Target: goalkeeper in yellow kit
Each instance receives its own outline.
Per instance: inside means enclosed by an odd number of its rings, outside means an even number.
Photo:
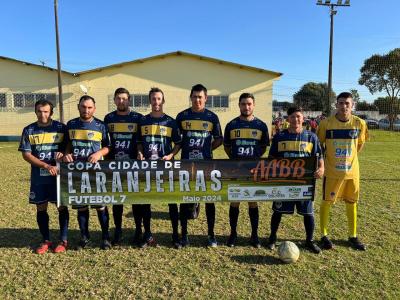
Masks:
[[[356,116],[352,115],[352,108],[354,104],[352,94],[347,92],[344,92],[338,95],[336,105],[337,111],[335,115],[321,121],[317,131],[318,138],[325,149],[325,176],[323,182],[323,199],[321,203],[320,211],[321,245],[323,249],[330,249],[334,247],[328,236],[328,231],[329,213],[331,205],[338,200],[344,200],[346,207],[346,211],[348,223],[348,240],[351,247],[357,250],[366,250],[365,245],[357,238],[357,203],[359,199],[359,169],[358,154],[361,150],[368,136],[368,129],[365,121]]]

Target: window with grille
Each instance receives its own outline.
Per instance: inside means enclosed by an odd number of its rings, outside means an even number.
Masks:
[[[213,95],[208,95],[206,105],[207,108],[225,108],[229,107],[229,97],[225,95],[217,95],[219,96]]]
[[[137,94],[131,97],[133,97],[133,102],[130,102],[134,105],[132,106],[138,108],[143,107],[149,107],[150,105],[150,103],[148,95],[144,94]]]
[[[47,100],[53,103],[54,106],[56,106],[56,94],[36,93],[14,93],[13,96],[13,103],[15,108],[34,107],[35,102],[39,100]]]
[[[7,107],[6,96],[6,94],[4,93],[0,93],[0,107]]]

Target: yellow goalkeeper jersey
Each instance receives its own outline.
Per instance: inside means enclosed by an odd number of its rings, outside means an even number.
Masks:
[[[325,176],[329,178],[346,179],[359,179],[359,169],[358,154],[357,152],[358,146],[364,144],[368,137],[368,129],[365,121],[353,114],[347,122],[340,121],[334,116],[324,119],[320,124],[317,130],[317,134],[321,144],[325,149]]]

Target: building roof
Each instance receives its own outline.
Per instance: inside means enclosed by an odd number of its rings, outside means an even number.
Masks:
[[[273,71],[259,68],[231,62],[209,57],[190,53],[181,51],[174,51],[176,52],[171,52],[154,56],[152,56],[135,60],[123,62],[102,67],[92,69],[75,73],[73,74],[76,76],[92,72],[100,71],[111,68],[116,67],[120,67],[127,64],[142,63],[152,60],[174,56],[185,56],[201,60],[214,62],[219,64],[224,65],[234,66],[239,68],[267,74],[272,75],[276,77],[279,77],[283,75],[283,73]]]
[[[275,77],[279,77],[283,75],[283,73],[273,71],[255,67],[236,63],[218,59],[200,55],[190,53],[181,51],[174,51],[176,52],[171,52],[154,56],[133,60],[96,68],[74,73],[62,70],[62,72],[75,76],[78,76],[82,74],[88,74],[86,73],[96,72],[116,67],[120,67],[128,64],[143,63],[147,61],[174,56],[185,56],[201,60],[213,62],[221,65],[225,65],[237,67],[240,69],[243,69],[271,75]],[[53,71],[58,71],[56,69],[46,66],[23,61],[7,57],[1,56],[0,55],[0,59],[8,60],[24,64],[25,65],[29,65],[47,69]]]

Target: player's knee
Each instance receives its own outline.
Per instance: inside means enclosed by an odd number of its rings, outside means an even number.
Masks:
[[[38,204],[36,205],[37,209],[37,211],[47,211],[48,203],[46,202],[44,203]]]
[[[106,209],[105,205],[104,207],[99,207],[95,209],[98,211],[104,211]]]
[[[257,208],[258,207],[258,203],[256,202],[249,202],[248,204],[249,208]]]
[[[84,207],[82,208],[78,208],[78,211],[82,211],[81,212],[89,210],[88,209],[88,207]]]
[[[64,211],[68,209],[67,206],[60,206],[57,208],[59,212]]]
[[[229,205],[232,207],[236,208],[240,206],[240,202],[233,202]]]

